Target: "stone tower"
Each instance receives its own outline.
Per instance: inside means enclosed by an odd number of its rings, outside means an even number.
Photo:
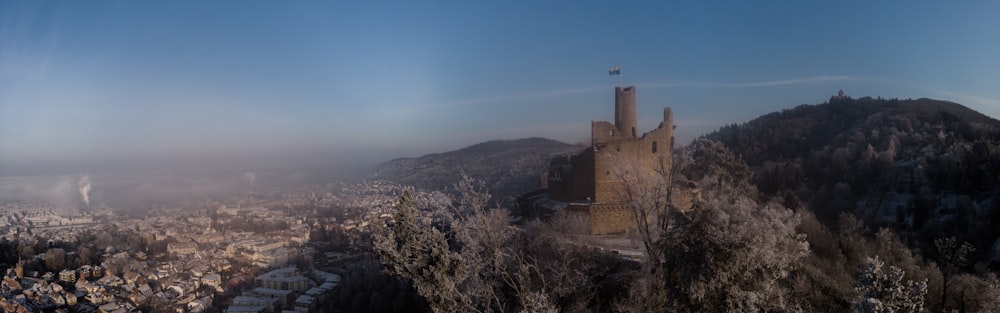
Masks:
[[[623,87],[620,86],[615,88],[615,125],[618,129],[621,137],[634,138],[638,137],[637,132],[636,95],[636,90],[635,86]]]

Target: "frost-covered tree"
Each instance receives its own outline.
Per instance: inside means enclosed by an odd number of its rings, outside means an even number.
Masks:
[[[856,311],[862,313],[895,313],[920,312],[924,305],[924,297],[927,291],[927,280],[916,282],[908,280],[904,283],[903,278],[905,274],[902,269],[892,266],[884,267],[884,263],[877,257],[866,259],[866,263],[859,271],[858,287],[856,289],[860,294],[860,299],[853,305]]]
[[[680,162],[674,162],[676,175],[695,180],[703,190],[703,198],[688,212],[671,212],[661,207],[645,208],[645,211],[666,212],[669,218],[658,218],[657,229],[648,233],[657,235],[652,243],[652,252],[646,262],[645,278],[633,286],[628,302],[619,306],[619,311],[642,312],[706,311],[711,312],[776,312],[793,310],[796,306],[790,295],[788,277],[809,252],[805,237],[796,231],[800,215],[774,201],[760,204],[756,199],[756,190],[749,182],[750,173],[741,159],[717,142],[700,138],[689,150],[681,152]],[[638,191],[630,194],[630,203],[635,207],[658,205],[666,207],[672,202],[669,198],[671,179],[666,177],[659,180],[647,179],[645,181],[667,185],[664,187],[626,187]],[[660,200],[653,196],[657,191],[668,198]]]
[[[706,194],[706,199],[701,207],[695,209],[688,217],[680,218],[667,230],[659,244],[664,256],[662,267],[670,306],[679,311],[744,312],[776,312],[793,310],[795,306],[788,288],[788,277],[798,264],[809,252],[805,236],[797,233],[796,228],[799,222],[799,215],[773,202],[760,205],[745,194],[713,193]]]
[[[514,235],[514,230],[509,224],[509,211],[497,208],[487,208],[491,196],[485,189],[482,181],[478,181],[463,175],[461,180],[455,185],[455,199],[445,211],[438,207],[437,213],[449,226],[456,245],[455,249],[465,271],[471,274],[460,287],[480,309],[488,311],[492,309],[503,310],[506,304],[502,291],[504,281],[509,284],[511,280],[506,277],[513,252],[507,247]]]
[[[976,312],[983,313],[1000,313],[1000,280],[994,275],[990,274],[986,279],[986,285],[982,293],[982,298],[986,300],[981,303],[980,309]]]
[[[973,246],[967,242],[959,244],[956,237],[939,238],[933,241],[938,253],[938,260],[941,267],[943,277],[941,297],[941,306],[945,307],[947,303],[949,288],[953,283],[953,278],[960,272],[962,268],[968,264],[967,255],[976,250]]]
[[[390,273],[411,281],[418,293],[426,299],[434,312],[552,312],[556,307],[542,278],[542,267],[525,255],[519,240],[520,231],[509,224],[509,212],[499,208],[486,208],[491,199],[480,182],[464,176],[455,187],[456,195],[449,207],[434,207],[428,212],[419,212],[408,191],[401,197],[393,225],[375,232],[375,250]]]
[[[426,298],[434,312],[448,312],[469,311],[472,306],[471,299],[459,291],[459,286],[469,275],[457,253],[450,250],[445,234],[422,219],[408,190],[401,196],[394,219],[396,223],[386,231],[375,233],[375,250],[389,272],[410,281],[419,294]]]

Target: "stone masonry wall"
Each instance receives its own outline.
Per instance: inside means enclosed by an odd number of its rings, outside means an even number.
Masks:
[[[626,203],[600,203],[589,206],[590,218],[590,233],[593,235],[600,235],[622,233],[636,228],[632,216],[631,211]]]

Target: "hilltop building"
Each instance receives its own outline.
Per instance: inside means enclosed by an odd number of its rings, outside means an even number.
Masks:
[[[831,101],[839,101],[846,100],[847,98],[843,89],[840,89],[837,95],[831,97]]]
[[[674,129],[672,112],[669,107],[663,109],[663,118],[657,128],[640,135],[637,124],[636,86],[620,87],[614,89],[615,109],[615,123],[604,121],[592,121],[591,146],[576,155],[556,157],[551,161],[549,171],[544,181],[547,188],[527,194],[522,197],[522,202],[538,211],[566,209],[586,213],[590,219],[589,232],[594,235],[620,233],[634,229],[634,221],[627,200],[626,180],[640,180],[653,181],[657,175],[661,177],[670,171],[674,144]]]

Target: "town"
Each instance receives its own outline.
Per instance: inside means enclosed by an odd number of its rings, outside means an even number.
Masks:
[[[186,204],[193,207],[156,205],[140,208],[144,215],[120,214],[107,206],[75,213],[59,212],[47,202],[10,202],[0,205],[0,242],[8,252],[3,256],[8,263],[0,263],[3,280],[0,284],[0,310],[7,312],[193,312],[227,312],[234,313],[285,312],[320,313],[338,286],[346,264],[358,258],[354,245],[371,222],[391,220],[391,211],[404,187],[389,183],[374,182],[357,184],[334,184],[307,186],[285,191],[272,189],[262,192],[247,192],[220,200],[205,200]],[[448,200],[441,192],[415,192],[416,197],[425,203]]]

